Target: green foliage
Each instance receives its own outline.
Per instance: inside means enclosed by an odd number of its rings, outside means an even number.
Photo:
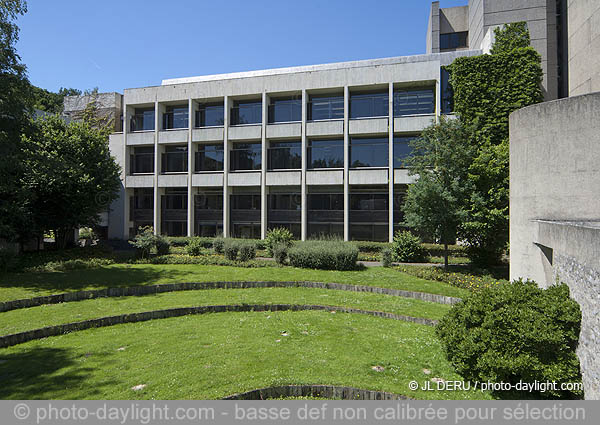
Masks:
[[[170,250],[170,244],[168,240],[163,236],[159,235],[155,235],[155,247],[157,255],[165,255],[169,254]]]
[[[233,261],[237,260],[239,250],[240,246],[238,241],[231,239],[225,239],[224,247],[223,248],[224,254],[226,259]]]
[[[276,267],[275,263],[271,261],[261,260],[252,260],[244,262],[241,262],[237,260],[230,260],[219,255],[212,255],[192,256],[176,254],[167,254],[169,255],[155,256],[144,259],[137,259],[131,262],[138,264],[152,264],[156,265],[163,264],[188,265],[219,266],[228,266],[248,268],[257,268]],[[222,279],[229,279],[225,275]]]
[[[164,237],[159,235],[155,235],[152,227],[149,226],[139,228],[138,232],[133,240],[129,241],[130,244],[135,247],[140,258],[148,258],[154,249],[158,255],[165,255],[169,253],[170,249],[169,241]]]
[[[85,239],[92,240],[97,239],[97,236],[92,228],[86,227],[79,229],[79,239]]]
[[[178,247],[183,247],[187,246],[189,242],[193,241],[198,244],[203,248],[209,249],[213,247],[214,238],[210,237],[171,237],[167,236],[166,238],[169,242],[171,246]]]
[[[0,273],[4,273],[13,268],[17,261],[17,253],[13,250],[6,248],[0,248]]]
[[[355,245],[349,242],[325,241],[306,241],[296,243],[289,249],[288,254],[290,264],[295,267],[330,270],[355,270],[359,252]]]
[[[459,374],[471,381],[509,383],[514,385],[521,381],[528,383],[554,381],[558,383],[571,383],[580,382],[579,362],[575,352],[579,338],[581,314],[578,304],[569,297],[569,288],[565,285],[557,285],[545,290],[538,288],[534,282],[516,281],[510,284],[501,285],[475,293],[456,305],[438,324],[437,333],[443,344],[447,357]],[[501,392],[500,396],[514,399],[529,398],[582,398],[582,393],[578,391],[563,391],[559,389],[546,392],[536,392],[516,391],[511,393]]]
[[[517,22],[515,23],[508,24],[494,30],[495,40],[490,52],[492,55],[506,53],[511,53],[514,49],[530,47],[530,34],[526,22]]]
[[[73,88],[60,88],[59,92],[55,93],[39,87],[33,86],[31,87],[34,103],[34,108],[50,114],[59,114],[63,112],[64,108],[64,97],[67,96],[81,95],[81,91]]]
[[[473,144],[477,151],[468,170],[472,188],[466,211],[467,216],[461,227],[461,237],[470,245],[469,254],[475,264],[489,264],[498,262],[507,245],[508,232],[509,128],[509,115],[515,110],[543,101],[543,95],[541,87],[542,77],[541,60],[539,55],[532,47],[523,47],[528,35],[522,24],[510,24],[502,30],[493,50],[495,54],[457,58],[448,68],[451,75],[450,80],[454,93],[455,110],[463,123],[474,130]]]
[[[276,243],[273,247],[273,258],[275,259],[276,263],[280,265],[284,265],[286,260],[288,256],[288,251],[290,247],[290,245],[284,242],[279,242],[281,243]]]
[[[218,237],[213,240],[213,245],[212,245],[215,252],[216,253],[222,254],[224,251],[225,242],[225,238],[219,237]]]
[[[384,267],[388,268],[392,266],[393,260],[393,253],[391,248],[386,248],[381,251],[381,260],[383,267]]]
[[[407,231],[397,231],[394,238],[391,248],[394,260],[401,262],[405,262],[409,263],[414,262],[425,262],[427,259],[427,251],[421,244],[420,238]]]
[[[270,229],[267,233],[265,241],[267,252],[270,257],[273,257],[274,253],[274,246],[277,244],[283,243],[288,245],[288,247],[292,245],[292,242],[294,238],[292,234],[288,229],[280,227],[278,228]]]
[[[254,260],[256,256],[256,244],[252,241],[238,241],[239,251],[239,260],[243,262]]]
[[[358,248],[361,253],[378,253],[389,246],[389,243],[385,242],[361,241],[352,241],[353,244]]]
[[[193,256],[197,256],[202,255],[204,249],[204,245],[203,242],[200,238],[191,238],[188,242],[185,248],[186,253],[189,255]]]
[[[487,288],[507,283],[507,281],[501,278],[493,276],[488,270],[480,269],[469,269],[461,271],[447,271],[439,267],[410,265],[400,267],[399,270],[403,272],[422,279],[446,283],[455,287],[465,289],[474,292]]]
[[[106,133],[93,127],[84,122],[72,122],[68,124],[57,116],[52,116],[36,122],[36,132],[25,139],[27,172],[23,182],[32,195],[30,207],[37,227],[40,231],[55,230],[57,235],[57,245],[64,248],[65,234],[72,229],[82,226],[92,226],[97,224],[100,213],[106,211],[112,201],[117,198],[120,185],[120,168],[110,154]]]

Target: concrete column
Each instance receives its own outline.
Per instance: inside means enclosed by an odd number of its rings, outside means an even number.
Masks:
[[[262,156],[261,165],[261,239],[265,239],[267,231],[267,192],[266,181],[267,159],[266,127],[268,119],[268,97],[265,91],[262,94],[262,109],[261,150],[261,158]]]
[[[344,170],[343,174],[344,196],[344,240],[346,241],[350,240],[350,225],[349,208],[350,206],[349,179],[350,149],[349,142],[349,87],[345,85],[344,90]]]
[[[435,115],[436,123],[439,123],[442,107],[441,109],[442,104],[441,83],[441,77],[442,79],[441,71],[441,67],[442,66],[438,67],[438,76],[436,80],[435,92],[436,100],[436,108]]]
[[[155,103],[155,118],[154,141],[154,169],[153,184],[154,194],[153,192],[154,203],[153,226],[155,234],[160,234],[160,224],[161,220],[160,216],[161,212],[161,205],[158,184],[158,178],[160,171],[160,156],[158,142],[160,125],[161,123],[161,109],[157,100]]]
[[[230,96],[224,96],[224,129],[223,133],[224,137],[223,144],[224,142],[224,155],[223,178],[223,237],[229,237],[230,232],[229,219],[229,198],[230,192],[228,183],[229,165],[229,153],[230,145],[228,139],[228,134],[230,118],[231,100]]]
[[[301,137],[301,212],[301,240],[306,240],[308,232],[307,211],[308,206],[307,197],[307,186],[306,182],[307,162],[307,142],[306,133],[307,111],[308,101],[306,89],[302,89],[302,114]]]
[[[125,240],[129,239],[129,228],[130,222],[129,218],[130,200],[130,194],[127,188],[127,176],[130,170],[129,159],[127,143],[127,134],[130,129],[128,125],[132,114],[131,107],[124,106],[123,117],[124,121],[123,126],[123,165],[121,173],[121,179],[124,188],[123,192],[124,200],[123,223],[124,221],[123,233],[123,237]]]
[[[388,172],[388,190],[389,230],[389,242],[393,242],[394,230],[394,156],[393,158],[394,150],[393,142],[394,140],[394,90],[393,83],[389,83],[389,105],[388,128],[389,135],[388,160],[389,171]]]
[[[194,167],[194,156],[192,147],[192,135],[194,103],[191,97],[188,101],[188,169],[187,192],[188,201],[187,222],[187,236],[189,237],[194,236],[194,200],[192,192],[192,179]]]

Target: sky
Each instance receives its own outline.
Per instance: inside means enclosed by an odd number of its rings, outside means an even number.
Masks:
[[[419,54],[424,53],[431,0],[133,0],[28,0],[28,13],[18,19],[20,34],[17,50],[28,69],[29,80],[35,85],[53,91],[65,86],[83,90],[98,87],[101,92],[122,91],[126,88],[160,85],[162,79],[244,71]],[[441,0],[440,7],[466,6],[468,0]]]

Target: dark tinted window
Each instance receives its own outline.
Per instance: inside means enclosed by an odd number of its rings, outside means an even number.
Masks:
[[[153,189],[149,189],[143,188],[145,189],[134,189],[134,199],[133,206],[134,210],[139,209],[143,209],[152,210],[154,207],[153,199],[154,199],[153,193]]]
[[[261,210],[261,196],[258,194],[251,194],[245,195],[232,195],[231,199],[232,201],[232,209],[237,210]]]
[[[154,147],[135,147],[130,157],[130,171],[132,174],[141,173],[154,173]]]
[[[199,109],[196,113],[196,127],[220,126],[224,125],[224,106],[221,104],[201,104]]]
[[[419,90],[403,90],[394,92],[394,116],[399,116],[423,114],[433,114],[435,111],[435,93],[434,89],[423,89]]]
[[[442,114],[448,114],[453,112],[454,104],[454,94],[453,89],[450,83],[450,72],[446,68],[442,67],[441,70],[441,92],[442,100],[441,98],[442,106]]]
[[[302,120],[302,101],[299,99],[293,99],[290,98],[286,99],[271,99],[271,103],[269,106],[269,123],[300,121]]]
[[[301,141],[295,142],[271,142],[268,151],[268,169],[301,169]]]
[[[385,193],[374,194],[362,193],[356,194],[351,194],[350,199],[350,206],[351,210],[360,211],[388,211],[388,195]]]
[[[313,140],[309,141],[307,162],[309,168],[343,168],[344,164],[344,153],[343,140],[339,139],[334,140]]]
[[[412,153],[412,149],[409,144],[411,140],[415,139],[415,136],[411,136],[409,137],[394,137],[394,168],[406,168],[405,160]]]
[[[163,115],[163,129],[173,129],[188,128],[188,106],[182,107],[170,107]]]
[[[262,102],[260,101],[258,102],[239,102],[232,108],[231,115],[232,125],[253,124],[257,124],[262,123]]]
[[[172,210],[187,210],[187,189],[171,189],[167,188],[165,191],[165,195],[163,195],[163,209]]]
[[[342,119],[344,118],[344,96],[312,96],[308,106],[308,120],[319,120]]]
[[[339,210],[343,211],[344,199],[344,195],[341,193],[334,194],[310,194],[308,198],[309,208],[311,210]]]
[[[150,131],[155,129],[155,112],[154,108],[136,108],[134,114],[131,118],[130,127],[130,132],[141,131]]]
[[[186,172],[188,164],[188,153],[187,146],[167,146],[162,156],[162,172]]]
[[[223,195],[221,194],[204,193],[195,196],[194,204],[196,209],[203,210],[223,210]]]
[[[222,144],[216,144],[214,145],[199,145],[195,160],[195,171],[223,171],[224,150]]]
[[[384,167],[388,165],[388,138],[352,138],[350,147],[351,167]]]
[[[269,209],[274,210],[299,211],[301,210],[301,194],[269,194]]]
[[[380,93],[356,94],[351,94],[350,99],[350,118],[375,117],[388,116],[389,105],[388,104],[389,99],[388,92],[382,92]]]
[[[231,170],[260,170],[262,162],[262,149],[260,143],[249,144],[235,143],[230,154],[230,166]]]
[[[442,50],[462,48],[468,47],[468,32],[455,32],[457,33],[440,34],[440,49]]]

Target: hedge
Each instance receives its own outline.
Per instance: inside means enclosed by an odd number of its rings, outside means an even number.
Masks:
[[[357,247],[353,244],[348,242],[328,241],[306,241],[297,243],[289,249],[288,254],[290,264],[295,267],[330,270],[352,270],[356,268],[359,251]]]

